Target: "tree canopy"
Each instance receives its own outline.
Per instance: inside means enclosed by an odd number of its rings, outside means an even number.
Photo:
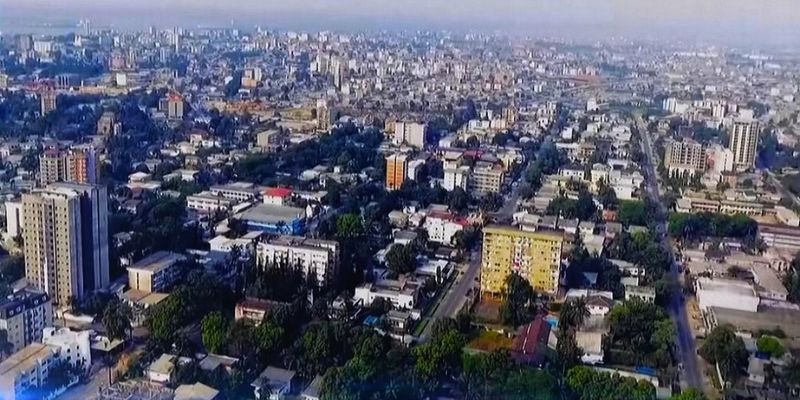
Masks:
[[[727,380],[735,383],[741,377],[745,375],[749,357],[743,341],[740,337],[736,336],[734,329],[728,325],[721,325],[712,330],[699,350],[699,354],[710,363],[718,363],[723,376]]]

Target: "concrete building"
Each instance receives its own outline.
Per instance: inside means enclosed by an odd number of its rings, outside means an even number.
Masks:
[[[39,157],[39,183],[43,186],[57,182],[70,182],[84,184],[97,184],[99,172],[98,157],[94,148],[90,146],[84,146],[69,150],[49,149],[45,150]]]
[[[209,188],[208,192],[214,195],[238,202],[243,202],[255,199],[259,193],[259,189],[253,183],[247,182],[235,182],[222,185],[216,185]]]
[[[184,116],[184,100],[182,96],[175,94],[170,94],[167,99],[167,115],[168,119],[173,120],[182,120]]]
[[[216,194],[210,191],[204,191],[199,193],[192,195],[186,197],[187,204],[187,208],[192,210],[209,213],[220,211],[230,210],[236,203],[235,201]]]
[[[362,306],[366,307],[372,304],[376,299],[380,298],[391,303],[394,309],[408,310],[416,308],[419,296],[420,285],[416,282],[403,279],[399,280],[385,279],[379,279],[371,283],[366,283],[356,288],[353,299],[355,303],[361,303]]]
[[[168,291],[175,282],[180,272],[178,269],[179,262],[186,260],[184,256],[179,254],[165,251],[159,251],[148,256],[138,261],[127,268],[129,285],[132,290],[136,290],[148,293]]]
[[[108,220],[107,190],[104,186],[57,183],[23,196],[23,232],[26,267],[26,277],[30,285],[49,294],[57,305],[67,306],[74,298],[80,299],[89,292],[107,287],[109,283]]]
[[[74,367],[80,368],[88,372],[92,364],[90,336],[92,332],[88,330],[82,331],[73,331],[68,328],[62,328],[48,327],[43,330],[43,336],[42,343],[59,348],[60,357],[62,361],[67,362]]]
[[[16,238],[22,234],[22,202],[17,200],[5,201],[6,223],[6,232],[9,237]]]
[[[746,171],[754,167],[758,145],[760,129],[759,122],[751,119],[740,119],[733,122],[730,134],[729,148],[733,153],[733,159],[734,169],[738,171]]]
[[[725,308],[742,311],[757,312],[760,301],[759,295],[751,284],[744,282],[727,279],[714,279],[701,277],[696,280],[695,285],[696,296],[698,300],[699,309],[706,311],[712,307]]]
[[[785,249],[795,251],[800,251],[800,228],[777,225],[765,224],[759,224],[758,234],[759,238],[763,241],[766,246],[781,249]]]
[[[468,189],[469,176],[471,172],[469,166],[462,166],[457,168],[445,169],[444,172],[443,188],[448,191],[451,191],[458,187],[464,190]]]
[[[119,130],[121,130],[121,125],[122,124],[118,125],[117,116],[115,112],[109,111],[105,111],[98,120],[96,127],[96,134],[100,136],[106,136],[104,137],[112,136],[118,133]]]
[[[504,180],[504,172],[502,166],[493,163],[478,161],[472,169],[468,182],[469,186],[469,190],[478,194],[481,195],[492,193],[498,193],[501,191]]]
[[[245,222],[250,230],[263,231],[261,232],[289,235],[298,235],[303,233],[305,229],[305,219],[306,211],[300,208],[263,204],[259,204],[250,208],[238,215],[238,218]]]
[[[561,272],[561,257],[564,240],[563,233],[547,232],[525,232],[509,226],[490,225],[484,228],[482,261],[481,268],[481,294],[499,297],[503,295],[505,288],[505,281],[508,275],[513,272],[518,274],[530,282],[531,286],[538,292],[553,294],[557,291]]]
[[[40,95],[40,109],[41,115],[46,115],[53,111],[57,110],[57,93],[53,90],[44,90]]]
[[[429,210],[424,223],[424,227],[428,234],[428,240],[432,242],[439,243],[448,246],[453,245],[453,239],[456,233],[463,230],[468,224],[466,220],[457,218],[456,216],[448,211],[434,210]]]
[[[0,302],[0,329],[5,330],[7,335],[7,340],[11,347],[12,352],[20,351],[24,347],[32,343],[41,341],[43,328],[53,325],[53,317],[52,306],[50,298],[46,293],[26,289],[9,295]]]
[[[39,343],[32,343],[5,359],[0,365],[0,397],[4,399],[14,399],[20,394],[31,388],[37,388],[44,385],[49,375],[50,367],[58,363],[60,347]]]
[[[268,265],[275,264],[301,267],[305,276],[314,275],[319,285],[324,286],[333,283],[338,270],[339,258],[339,243],[334,241],[314,239],[297,236],[273,236],[256,245],[256,255],[259,265]]]
[[[407,167],[408,163],[406,154],[393,154],[386,157],[386,188],[389,190],[399,190],[407,177]]]
[[[393,143],[397,145],[405,144],[420,149],[424,148],[425,144],[425,124],[412,122],[403,122],[399,121],[395,122],[394,129]]]
[[[706,156],[702,144],[692,140],[686,139],[682,141],[673,141],[666,146],[664,165],[670,173],[677,171],[679,173],[688,172],[692,174],[704,171],[706,164]]]

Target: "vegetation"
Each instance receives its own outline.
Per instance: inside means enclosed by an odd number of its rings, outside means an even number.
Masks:
[[[597,220],[598,214],[598,210],[595,204],[591,193],[585,190],[579,192],[577,200],[573,200],[563,196],[555,197],[548,205],[546,212],[549,215],[560,215],[561,217],[571,219],[576,218],[585,221],[593,221]]]
[[[668,229],[671,236],[684,240],[693,241],[707,237],[728,237],[744,239],[747,238],[754,238],[757,232],[757,223],[752,219],[744,215],[739,214],[731,216],[723,214],[707,213],[687,214],[689,213],[675,213],[670,216]]]
[[[647,207],[644,201],[636,201],[625,200],[620,201],[617,216],[617,221],[627,226],[635,225],[642,226],[647,226],[649,220]]]
[[[510,273],[507,277],[505,283],[505,291],[503,301],[500,310],[501,317],[504,324],[511,325],[515,327],[531,321],[536,312],[535,305],[536,293],[527,280],[515,273]]]
[[[787,352],[780,340],[774,337],[765,335],[760,337],[757,341],[757,347],[759,352],[767,354],[773,358],[780,358]]]
[[[676,333],[674,325],[665,312],[655,304],[634,299],[615,306],[608,315],[608,320],[611,327],[609,335],[609,341],[612,352],[609,356],[611,363],[619,363],[631,365],[643,365],[660,368],[665,368],[672,364],[672,355]]]
[[[699,354],[708,362],[718,364],[723,377],[734,384],[738,379],[746,374],[746,370],[748,363],[748,353],[741,338],[736,335],[733,327],[726,325],[715,327],[707,337],[705,341],[699,350]]]
[[[580,400],[654,400],[656,395],[656,391],[654,386],[648,382],[644,381],[638,381],[632,378],[625,378],[618,375],[602,372],[598,372],[588,367],[578,366],[569,370],[566,376],[566,382],[568,387],[576,396]]]

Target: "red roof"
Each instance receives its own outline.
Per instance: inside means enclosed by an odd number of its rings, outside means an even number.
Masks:
[[[543,350],[546,346],[549,337],[550,329],[550,325],[545,321],[543,317],[539,316],[534,321],[519,328],[514,343],[512,354],[513,358],[519,363],[534,364],[541,364],[544,360]]]
[[[292,195],[293,191],[292,189],[286,188],[268,188],[264,191],[264,195],[272,197],[279,197],[284,198],[289,196]]]

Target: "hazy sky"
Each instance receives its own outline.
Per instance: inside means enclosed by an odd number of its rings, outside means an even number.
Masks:
[[[725,42],[788,44],[800,46],[800,0],[469,0],[48,0],[0,0],[0,31],[17,30],[41,21],[69,23],[81,18],[90,18],[96,26],[114,26],[127,29],[142,28],[152,24],[162,26],[230,25],[232,19],[237,26],[259,25],[285,29],[336,30],[415,29],[499,30],[517,34],[564,36],[587,40],[607,38],[620,35],[652,38]]]

